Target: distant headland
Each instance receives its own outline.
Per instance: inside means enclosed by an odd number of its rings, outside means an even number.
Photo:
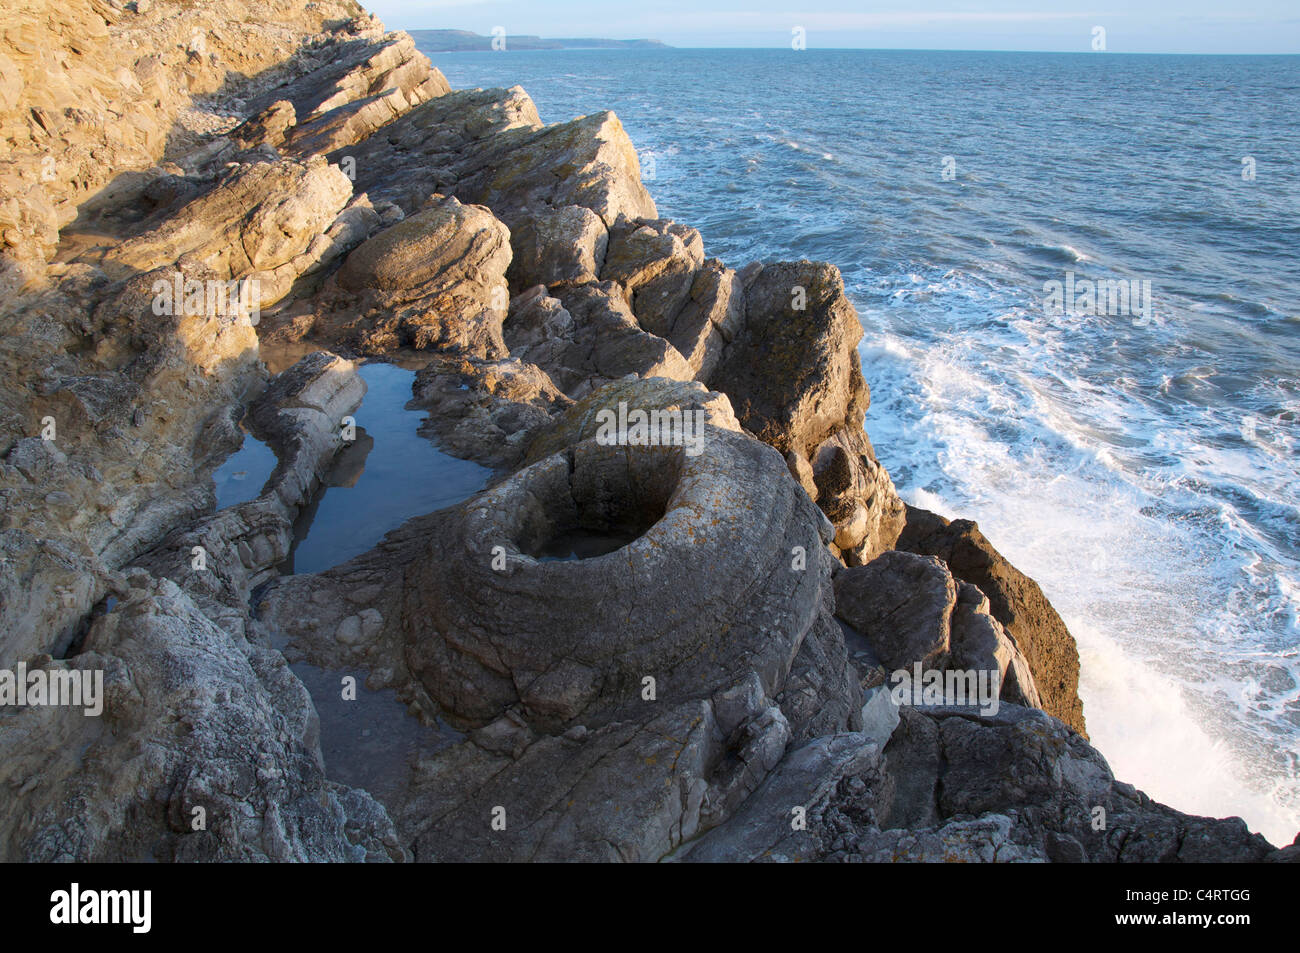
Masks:
[[[668,45],[657,40],[645,39],[622,40],[601,38],[546,38],[530,35],[504,35],[505,49],[518,51],[531,50],[592,49],[666,49]],[[494,35],[483,35],[461,30],[408,30],[409,34],[415,39],[422,51],[435,53],[448,52],[488,51],[493,49]]]

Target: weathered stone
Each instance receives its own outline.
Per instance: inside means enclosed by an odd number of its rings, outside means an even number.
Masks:
[[[942,558],[957,578],[975,585],[989,598],[993,617],[1002,624],[1026,657],[1044,709],[1086,737],[1082,704],[1078,696],[1079,663],[1076,642],[1037,584],[1010,564],[993,547],[973,522],[964,520],[949,521],[926,511],[908,506],[906,527],[897,544],[900,549]]]
[[[696,273],[689,298],[675,318],[668,338],[683,355],[701,381],[708,382],[722,356],[725,347],[739,331],[744,319],[744,300],[742,287],[737,274],[716,259],[708,259]]]
[[[181,152],[195,140],[185,125],[200,113],[190,108],[196,98],[221,93],[236,98],[254,84],[273,83],[273,72],[289,53],[312,41],[326,61],[342,42],[375,43],[382,30],[354,18],[356,5],[328,0],[308,6],[286,0],[270,0],[259,9],[257,30],[245,27],[246,10],[233,3],[157,3],[126,16],[121,6],[89,0],[29,0],[9,13],[0,42],[0,137],[8,143],[0,167],[0,255],[31,266],[52,255],[60,229],[74,221],[83,202],[122,185],[122,180],[152,166],[168,151]],[[192,48],[197,41],[205,55]]]
[[[957,585],[940,560],[889,551],[865,566],[846,569],[835,575],[836,614],[868,639],[877,654],[889,669],[908,669],[916,660],[932,666],[949,651],[949,624],[957,599]]]
[[[596,280],[605,262],[609,231],[597,213],[581,206],[566,206],[552,211],[544,211],[520,224],[512,235],[514,255],[509,274],[512,285],[521,290],[537,285],[551,285],[565,282],[580,283]]]
[[[551,425],[556,415],[572,405],[572,401],[557,389],[550,377],[536,365],[517,360],[485,361],[472,358],[436,358],[417,374],[412,405],[430,412],[421,431],[436,437],[439,445],[449,452],[492,468],[512,469],[519,465],[533,437]]]
[[[505,276],[511,255],[508,231],[488,210],[435,195],[427,208],[376,234],[349,253],[333,280],[335,287],[318,297],[307,337],[327,345],[342,344],[368,354],[384,353],[399,347],[440,351],[487,359],[501,358],[507,354],[501,331],[509,300]]]
[[[513,357],[535,364],[547,372],[560,390],[576,401],[606,383],[632,374],[641,377],[664,377],[685,381],[693,379],[693,371],[678,351],[666,340],[643,330],[615,286],[604,282],[573,287],[565,292],[563,303],[542,294],[523,294],[513,301],[504,332]]]
[[[833,266],[808,262],[751,265],[738,274],[706,256],[696,230],[658,218],[629,139],[610,112],[545,127],[522,89],[453,91],[410,42],[345,3],[212,3],[29,0],[0,34],[0,303],[7,343],[0,366],[0,665],[104,671],[109,694],[102,721],[62,708],[0,706],[0,779],[13,803],[0,821],[0,858],[55,860],[646,860],[1015,861],[1294,860],[1296,847],[1275,852],[1238,822],[1186,817],[1118,782],[1082,737],[1074,644],[1038,588],[1006,564],[972,526],[904,509],[861,424],[870,397],[855,350],[862,331]],[[443,450],[495,468],[490,488],[462,504],[408,521],[364,554],[323,574],[278,577],[297,519],[321,490],[356,480],[365,445],[339,471],[340,425],[365,393],[354,363],[329,352],[303,355],[313,342],[419,367],[412,403]],[[327,776],[319,740],[335,700],[305,688],[334,671],[358,672],[368,693],[391,692],[410,760],[345,786]],[[988,716],[975,706],[897,707],[885,669],[909,664],[997,673],[1002,707]],[[704,414],[699,444],[599,443],[597,414],[621,408]],[[249,428],[279,459],[256,499],[214,512],[213,475]],[[178,273],[202,283],[257,279],[262,314],[160,307],[156,285]],[[1107,831],[1091,831],[1092,807],[1107,809]],[[207,831],[192,829],[194,808],[207,810]]]
[[[154,582],[138,572],[119,606],[95,623],[75,664],[82,670],[103,673],[103,714],[93,718],[77,707],[0,707],[0,781],[9,792],[9,808],[0,819],[0,848],[7,858],[34,861],[323,861],[402,860],[405,855],[386,812],[367,795],[327,781],[317,739],[318,723],[309,697],[278,653],[250,645],[210,621],[170,582]]]
[[[647,331],[665,339],[671,335],[677,317],[689,298],[696,274],[704,260],[702,239],[695,229],[665,220],[640,219],[617,224],[611,229],[608,249],[600,278],[618,284],[641,325]]]
[[[452,92],[422,104],[386,127],[384,136],[350,147],[347,153],[356,159],[357,186],[377,199],[390,198],[409,212],[426,195],[431,185],[466,202],[485,205],[512,230],[543,211],[578,206],[592,210],[609,228],[621,218],[656,217],[655,205],[641,183],[637,155],[617,117],[607,111],[553,126],[542,126],[534,104],[519,87],[506,90],[477,90]]]
[[[885,468],[878,461],[869,440],[861,427],[846,425],[817,448],[812,463],[813,477],[818,489],[817,502],[837,529],[837,541],[847,565],[861,565],[893,547],[904,524],[906,511]]]
[[[792,476],[800,485],[815,503],[820,493],[815,480],[815,475],[811,465],[807,459],[795,451],[791,451],[786,454],[787,466]]]
[[[976,587],[964,582],[959,585],[958,598],[951,620],[952,665],[956,668],[975,671],[999,671],[1001,686],[1000,699],[1029,708],[1043,708],[1028,662],[1015,641],[992,615],[989,599]]]
[[[609,412],[604,419],[617,418],[620,403],[629,411],[638,410],[650,415],[654,413],[667,414],[670,428],[675,425],[674,415],[702,412],[702,421],[715,427],[736,432],[741,431],[726,396],[710,391],[697,381],[684,382],[666,378],[631,378],[606,385],[572,406],[558,419],[535,438],[528,451],[527,462],[533,462],[572,445],[597,436],[602,421],[601,412]],[[685,434],[684,423],[671,432]],[[691,417],[692,427],[697,418]]]
[[[863,332],[853,307],[844,296],[842,280],[836,267],[806,261],[780,263],[764,266],[745,281],[745,322],[734,341],[727,347],[712,379],[713,385],[729,395],[744,428],[784,453],[793,449],[807,455],[847,421],[859,425],[867,403],[856,346]]]
[[[255,115],[250,117],[230,132],[230,138],[237,142],[241,148],[250,149],[266,144],[275,147],[282,145],[288,132],[297,122],[296,113],[292,103],[286,100],[278,100]]]
[[[238,168],[213,189],[192,200],[158,228],[122,243],[107,254],[105,264],[116,270],[146,270],[187,258],[199,261],[225,279],[260,277],[289,262],[307,249],[313,239],[328,228],[351,197],[351,183],[338,169],[318,160],[305,165],[293,162],[258,162]],[[264,308],[279,299],[265,287],[260,303]]]
[[[261,612],[322,662],[408,668],[409,690],[435,704],[440,715],[479,730],[512,713],[538,735],[506,775],[492,758],[455,748],[439,759],[429,784],[397,813],[417,826],[418,855],[516,857],[528,850],[559,857],[554,838],[486,841],[473,829],[459,830],[465,794],[453,788],[457,778],[492,777],[490,797],[587,832],[565,846],[572,856],[655,860],[696,831],[724,820],[775,765],[790,738],[853,726],[860,717],[860,701],[826,597],[830,561],[819,549],[821,516],[789,479],[779,454],[746,436],[710,426],[700,456],[674,447],[602,447],[588,440],[536,463],[461,506],[408,524],[376,550],[320,577],[287,579],[268,593]],[[359,610],[353,592],[369,587],[385,628],[361,656],[341,655],[338,640],[317,638]],[[718,552],[746,551],[745,574],[765,581],[737,587],[719,573]],[[807,549],[807,568],[792,569],[790,555],[795,544]],[[528,773],[549,779],[532,794],[518,787]],[[575,785],[590,795],[555,803],[555,794]],[[633,784],[610,764],[638,763]],[[582,755],[566,739],[581,725]],[[629,616],[628,604],[660,600]],[[550,560],[574,548],[580,558]],[[683,613],[683,606],[709,607],[706,612]],[[597,759],[606,759],[606,769],[592,774]],[[442,817],[433,828],[417,817]],[[653,703],[643,694],[653,678]],[[741,515],[762,511],[762,522]]]

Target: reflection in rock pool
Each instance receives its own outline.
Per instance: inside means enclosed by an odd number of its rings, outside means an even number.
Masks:
[[[415,372],[383,363],[363,365],[359,371],[369,390],[356,414],[357,438],[352,446],[340,454],[322,489],[296,520],[293,548],[282,572],[307,573],[324,571],[373,548],[384,535],[409,519],[458,503],[484,488],[491,472],[486,467],[445,454],[417,432],[425,414],[404,409],[411,396]]]
[[[225,460],[213,474],[218,510],[256,499],[276,467],[277,459],[271,448],[245,430],[243,443],[237,451]]]

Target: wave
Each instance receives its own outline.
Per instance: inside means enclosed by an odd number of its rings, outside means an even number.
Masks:
[[[1153,447],[1152,433],[1169,427],[1168,409],[1150,405],[1146,392],[1101,385],[1077,375],[1073,356],[1080,342],[1024,313],[1014,294],[950,271],[929,276],[915,272],[879,283],[891,291],[856,289],[866,335],[859,354],[874,397],[866,426],[905,500],[946,515],[975,518],[1006,556],[1041,584],[1079,642],[1082,661],[1081,694],[1094,740],[1120,776],[1182,811],[1242,817],[1276,843],[1289,843],[1300,825],[1300,774],[1292,753],[1300,711],[1300,659],[1285,650],[1296,643],[1300,565],[1277,531],[1297,514],[1278,493],[1234,492],[1235,471],[1262,465],[1246,444],[1231,450],[1208,443],[1210,416],[1185,413],[1172,444]],[[1294,479],[1294,459],[1271,458],[1277,486]],[[1198,365],[1181,376],[1203,382],[1214,369]],[[924,306],[929,321],[918,324],[913,306]],[[965,329],[959,338],[946,334],[948,326]]]

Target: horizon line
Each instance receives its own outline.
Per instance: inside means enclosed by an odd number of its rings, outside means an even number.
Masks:
[[[1300,52],[1223,52],[1138,50],[1128,51],[1097,51],[1085,50],[927,47],[858,47],[818,46],[796,51],[786,46],[695,46],[674,45],[643,37],[629,39],[603,38],[535,37],[543,40],[566,39],[596,39],[620,42],[661,42],[660,48],[571,47],[551,49],[491,50],[434,50],[435,55],[449,55],[517,53],[616,52],[625,53],[654,53],[666,50],[673,51],[787,51],[793,53],[827,51],[880,52],[1027,53],[1037,53],[1049,55],[1073,55],[1097,57],[1132,56],[1192,56],[1257,57],[1300,56]],[[406,33],[440,29],[420,27],[397,28]]]

